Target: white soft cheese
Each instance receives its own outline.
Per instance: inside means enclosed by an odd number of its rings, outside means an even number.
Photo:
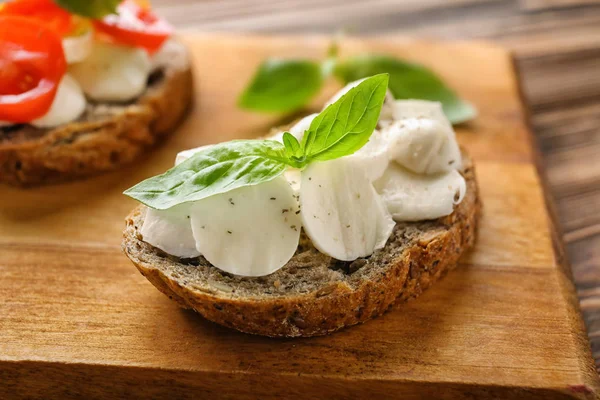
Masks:
[[[369,180],[374,181],[382,176],[389,164],[389,146],[387,142],[387,138],[380,131],[375,130],[372,134],[368,142],[354,154],[345,157],[358,166],[365,174]]]
[[[150,58],[151,62],[152,70],[163,68],[173,64],[175,62],[188,63],[187,53],[181,51],[182,43],[175,38],[168,38],[157,51],[152,54]]]
[[[54,127],[74,121],[84,112],[86,105],[86,100],[81,88],[75,79],[68,74],[64,75],[59,84],[55,97],[51,106],[47,113],[43,116],[30,122],[31,125],[42,128],[49,128]]]
[[[242,187],[229,192],[209,197],[194,203],[191,210],[191,225],[197,249],[210,263],[223,271],[242,276],[261,276],[269,274],[279,269],[289,261],[297,249],[301,227],[301,221],[298,213],[298,202],[292,189],[284,177],[279,177],[258,185]]]
[[[464,178],[455,170],[443,174],[431,175],[416,174],[395,163],[391,163],[383,176],[373,184],[383,199],[388,210],[396,221],[414,221],[434,219],[452,214],[455,205],[461,202],[466,192],[466,183]]]
[[[454,164],[460,164],[460,153],[456,154],[449,153],[445,149],[451,145],[448,132],[444,124],[436,120],[427,118],[411,118],[394,122],[383,132],[387,137],[390,158],[412,171],[421,174],[430,174],[444,172],[455,169]],[[446,154],[455,156],[448,159],[442,156]]]
[[[191,203],[185,203],[166,210],[157,210],[148,208],[145,215],[144,222],[140,231],[144,241],[172,255],[183,258],[199,257],[200,253],[196,248],[196,242],[192,234],[190,213]]]
[[[91,29],[81,35],[71,36],[66,37],[62,40],[62,44],[66,60],[68,64],[80,62],[87,58],[91,53],[93,46],[93,33]]]
[[[395,120],[400,120],[408,118],[426,118],[444,121],[448,124],[450,124],[443,111],[442,105],[440,102],[432,101],[410,99],[412,100],[396,100],[393,104],[392,118]]]
[[[412,171],[421,174],[435,174],[462,168],[461,152],[453,128],[445,116],[440,103],[415,100],[401,101],[394,102],[394,121],[382,130],[389,147],[390,158]]]
[[[142,49],[102,42],[95,42],[91,54],[81,62],[71,65],[69,71],[80,84],[87,96],[94,100],[101,101],[129,101],[136,98],[145,90],[148,77],[151,71],[151,61],[146,51]]]
[[[376,250],[384,246],[392,232],[394,223],[383,202],[370,181],[358,164],[351,162],[347,157],[335,160],[310,164],[302,173],[300,200],[302,221],[305,231],[317,249],[323,253],[339,260],[348,261],[370,255]]]

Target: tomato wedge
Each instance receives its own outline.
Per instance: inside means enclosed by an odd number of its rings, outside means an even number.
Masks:
[[[67,66],[61,40],[57,33],[34,19],[17,16],[0,16],[0,120],[16,123],[25,123],[42,116],[49,110],[55,97],[58,85],[65,73]]]
[[[12,0],[2,5],[0,9],[0,16],[4,16],[8,15],[15,16],[22,16],[34,19],[57,32],[61,36],[66,36],[74,30],[74,20],[72,14],[60,7],[52,0]]]
[[[173,29],[169,23],[155,14],[150,8],[141,6],[135,0],[124,0],[117,8],[118,13],[109,15],[100,20],[95,20],[94,25],[97,31],[107,35],[115,41],[119,43],[131,46],[145,48],[148,52],[152,53],[158,50],[164,42],[172,33]]]

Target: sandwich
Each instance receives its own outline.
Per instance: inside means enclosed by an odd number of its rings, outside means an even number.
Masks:
[[[209,320],[243,332],[274,337],[305,337],[323,335],[379,316],[395,304],[417,296],[457,264],[461,255],[473,245],[480,208],[473,160],[458,145],[455,134],[439,103],[416,100],[395,100],[387,90],[388,76],[382,73],[345,86],[320,113],[307,116],[290,127],[261,140],[239,140],[187,150],[178,154],[175,166],[164,174],[149,178],[124,192],[142,203],[128,215],[121,245],[127,257],[156,288],[184,308],[192,308]]]
[[[0,6],[0,63],[3,67],[0,79],[0,183],[27,186],[77,179],[118,168],[132,161],[167,134],[182,120],[192,101],[193,85],[189,56],[183,44],[173,37],[171,27],[144,2],[125,0],[107,15],[100,13],[100,5],[119,2],[82,2],[67,0],[12,0]]]

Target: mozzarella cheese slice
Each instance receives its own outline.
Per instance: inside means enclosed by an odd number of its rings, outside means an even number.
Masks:
[[[70,66],[70,72],[79,83],[87,96],[98,101],[128,101],[137,97],[145,90],[148,77],[151,71],[151,63],[147,52],[142,49],[101,42],[96,42],[90,55],[81,62]]]
[[[31,125],[42,128],[48,128],[58,126],[75,120],[84,112],[86,105],[86,99],[79,85],[75,79],[66,73],[59,84],[55,97],[51,106],[47,113],[43,116],[35,120],[31,121]]]
[[[202,255],[196,248],[196,242],[193,235],[191,225],[190,209],[191,205],[189,203],[185,203],[166,210],[158,210],[147,208],[144,222],[140,231],[144,241],[172,255],[183,258],[190,258]]]
[[[432,174],[447,172],[462,167],[461,152],[451,125],[443,113],[440,103],[410,100],[411,101],[395,101],[394,106],[394,122],[383,130],[388,144],[391,158],[415,173]]]
[[[412,172],[395,163],[391,163],[382,178],[374,183],[376,189],[383,199],[387,208],[395,221],[414,221],[434,219],[448,215],[452,213],[455,205],[461,202],[466,192],[466,183],[464,178],[455,170],[440,175],[420,175]]]
[[[300,200],[302,221],[305,231],[319,251],[339,260],[349,261],[370,255],[376,250],[383,247],[391,234],[395,224],[369,179],[359,165],[350,161],[346,157],[335,160],[310,164],[302,173]]]
[[[408,118],[427,118],[445,122],[449,125],[451,124],[447,119],[443,111],[442,105],[440,102],[421,100],[397,100],[393,103],[392,112],[392,116],[394,120],[400,120]]]
[[[175,61],[183,63],[188,63],[187,54],[181,52],[181,43],[177,39],[173,38],[168,38],[163,44],[157,51],[153,53],[150,59],[151,61],[151,69],[154,70],[158,69],[163,68],[169,65],[172,65]]]
[[[435,120],[429,119],[417,119],[415,118],[398,121],[389,126],[385,132],[389,146],[390,157],[413,172],[423,174],[440,172],[452,169],[452,165],[449,165],[447,161],[444,165],[440,165],[446,160],[439,160],[442,147],[446,145],[448,140],[444,125]]]
[[[349,162],[355,163],[357,167],[363,171],[369,180],[373,181],[381,177],[385,171],[389,163],[388,144],[385,136],[380,131],[375,130],[372,134],[369,140],[363,147],[353,154],[349,156],[346,156]]]
[[[62,41],[63,49],[67,63],[70,64],[81,62],[89,56],[92,50],[93,44],[93,40],[92,29],[81,35],[65,37]]]
[[[298,213],[298,202],[292,189],[285,178],[281,176],[270,181],[257,185],[244,187],[194,202],[191,213],[191,225],[197,249],[212,264],[223,271],[242,276],[260,276],[267,275],[279,269],[289,261],[297,249],[301,227],[301,221]]]
[[[301,172],[299,169],[289,168],[284,172],[284,177],[288,182],[295,194],[298,195],[300,190],[301,184]]]
[[[390,123],[393,119],[395,99],[393,95],[388,88],[380,114],[379,120],[379,124],[383,126]]]

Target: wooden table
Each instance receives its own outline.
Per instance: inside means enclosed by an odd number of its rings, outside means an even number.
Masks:
[[[121,194],[124,189],[171,166],[175,154],[183,149],[233,138],[251,138],[282,122],[279,115],[257,115],[237,108],[234,102],[260,62],[273,53],[320,58],[331,42],[325,35],[277,36],[206,34],[182,34],[194,60],[196,104],[190,116],[168,140],[135,164],[115,172],[77,182],[32,189],[3,188],[0,198],[0,276],[0,382],[0,399],[25,398],[191,398],[282,399],[298,394],[321,399],[370,397],[413,399],[599,399],[600,387],[578,305],[556,231],[549,222],[531,145],[512,55],[501,47],[485,43],[373,38],[345,38],[340,50],[343,57],[374,50],[428,65],[479,108],[477,120],[457,127],[457,138],[475,161],[482,209],[475,249],[461,259],[460,266],[421,296],[374,320],[330,336],[282,341],[242,334],[184,311],[139,276],[119,246],[124,217],[136,203]],[[409,265],[377,278],[398,282],[419,291],[441,274],[444,261],[430,258],[419,268]],[[167,286],[169,297],[190,299],[183,289],[202,290],[185,278]],[[436,234],[425,237],[410,252],[417,255],[426,247],[429,255],[445,240]],[[316,307],[346,295],[342,284],[333,292],[322,293],[313,302]],[[312,105],[317,110],[340,86],[331,81]],[[219,291],[236,291],[236,285],[221,285]],[[225,311],[230,306],[226,300],[215,309]],[[290,323],[303,323],[292,315]],[[150,280],[154,273],[143,271]]]
[[[600,240],[600,109],[600,0],[522,0],[507,1],[485,0],[291,0],[287,1],[263,0],[154,0],[154,6],[180,29],[210,31],[244,31],[266,33],[300,33],[311,32],[332,33],[342,30],[355,34],[366,35],[398,34],[447,39],[478,39],[491,40],[513,49],[525,82],[525,93],[531,107],[533,124],[544,158],[547,176],[556,205],[596,362],[600,363]]]

